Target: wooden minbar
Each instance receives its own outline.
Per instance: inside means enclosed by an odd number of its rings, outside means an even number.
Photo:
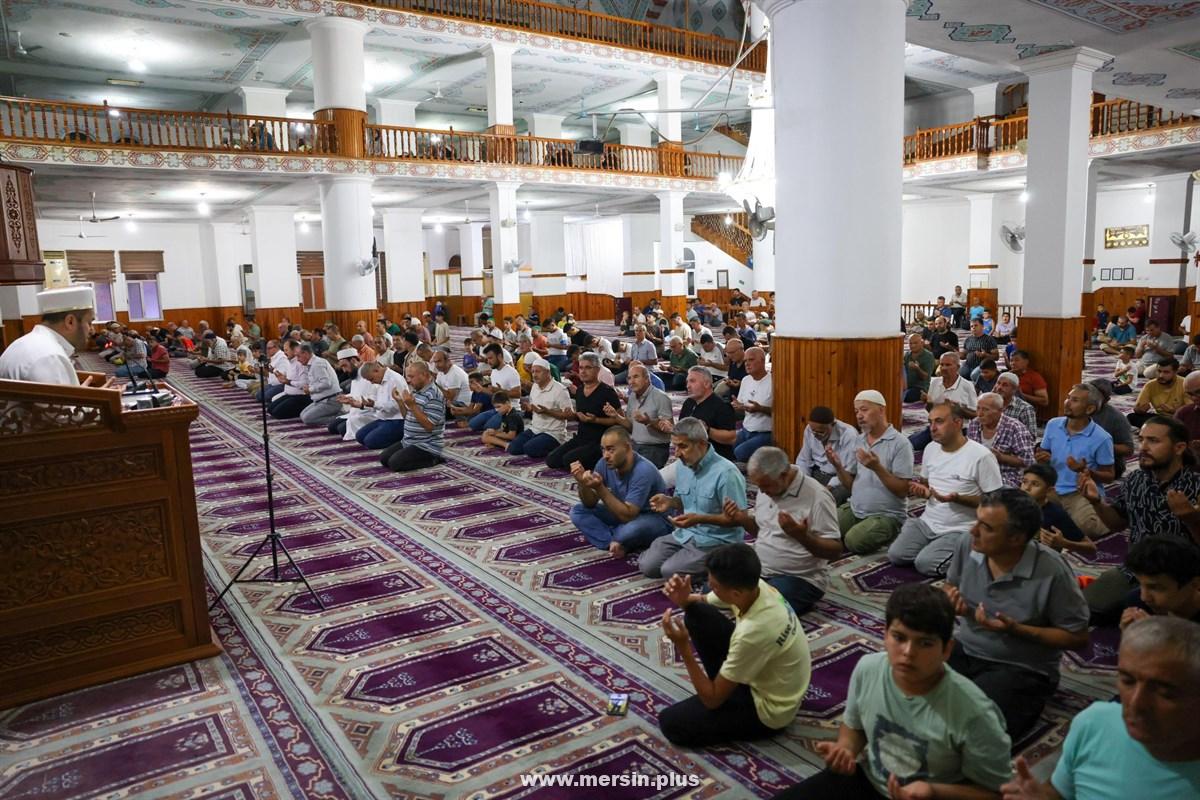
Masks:
[[[0,709],[163,667],[217,654],[207,616],[188,429],[199,413],[195,404],[177,398],[173,406],[127,412],[117,390],[0,380]]]

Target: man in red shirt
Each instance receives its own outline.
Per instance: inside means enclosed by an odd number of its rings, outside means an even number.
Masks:
[[[150,377],[156,379],[165,378],[169,372],[170,360],[170,355],[168,350],[163,343],[155,339],[149,339],[152,344],[148,357],[149,371]]]
[[[1011,370],[1020,378],[1019,388],[1023,399],[1038,408],[1045,408],[1049,406],[1048,387],[1044,377],[1030,367],[1030,357],[1027,351],[1021,350],[1015,350],[1010,359]]]

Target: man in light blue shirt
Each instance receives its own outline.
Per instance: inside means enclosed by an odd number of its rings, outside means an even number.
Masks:
[[[1200,796],[1200,727],[1195,723],[1200,711],[1200,625],[1178,617],[1154,616],[1130,624],[1122,634],[1118,663],[1120,703],[1098,701],[1073,718],[1059,761],[1049,782],[1043,784],[1033,777],[1023,756],[1015,761],[1016,778],[1002,787],[1005,800],[1125,800],[1130,797],[1180,800]]]
[[[742,543],[745,533],[722,508],[729,499],[740,509],[748,508],[745,479],[735,465],[715,452],[709,442],[707,426],[699,419],[688,417],[675,424],[671,437],[678,460],[674,497],[659,493],[650,499],[651,508],[658,513],[680,514],[668,518],[674,527],[673,535],[657,538],[639,559],[639,567],[645,576],[655,578],[676,574],[705,575],[705,559],[710,551],[721,545]]]
[[[1086,469],[1098,485],[1112,481],[1115,475],[1113,438],[1090,418],[1104,405],[1099,390],[1089,384],[1079,384],[1072,388],[1064,401],[1064,416],[1052,419],[1047,423],[1041,444],[1035,452],[1035,460],[1040,463],[1049,463],[1057,470],[1058,480],[1055,489],[1061,503],[1072,519],[1087,536],[1094,539],[1109,534],[1109,529],[1101,520],[1092,505],[1077,490],[1078,475]]]
[[[657,350],[654,344],[646,338],[646,326],[640,324],[635,327],[634,336],[634,341],[627,344],[627,351],[625,358],[624,369],[614,372],[614,379],[617,384],[626,384],[629,364],[634,361],[638,361],[652,368],[656,365],[658,358]]]

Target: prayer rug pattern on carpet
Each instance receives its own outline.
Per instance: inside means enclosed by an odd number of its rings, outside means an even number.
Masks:
[[[699,788],[608,788],[605,798],[768,796],[818,768],[813,741],[834,735],[854,663],[881,647],[883,605],[891,588],[921,576],[887,564],[881,554],[836,561],[826,599],[802,620],[813,654],[813,681],[796,722],[777,741],[698,752],[676,750],[657,734],[657,710],[691,693],[682,663],[658,627],[666,602],[656,582],[641,577],[632,558],[617,560],[587,546],[568,520],[574,481],[539,462],[483,449],[473,431],[448,430],[446,464],[401,476],[379,466],[376,454],[295,421],[270,422],[278,531],[328,608],[322,613],[299,586],[239,585],[212,615],[223,656],[66,695],[0,714],[0,797],[342,798],[395,797],[491,798],[568,796],[565,790],[522,788],[520,774],[697,774]],[[223,585],[268,531],[257,402],[214,381],[196,379],[176,360],[170,383],[200,403],[203,414],[191,432],[197,500],[210,588]],[[1059,748],[1070,717],[1094,699],[1112,697],[1116,636],[1102,634],[1085,652],[1064,658],[1062,683],[1038,727],[1017,746],[1032,760],[1046,759]],[[1095,574],[1123,553],[1123,536],[1105,539],[1094,565],[1073,560],[1079,572]],[[604,703],[610,690],[630,693],[629,717],[605,716]],[[1087,371],[1106,371],[1110,362],[1089,350]],[[919,424],[919,408],[906,408],[905,423]],[[259,560],[252,571],[265,576],[270,561]],[[589,323],[587,329],[608,335],[612,327]]]

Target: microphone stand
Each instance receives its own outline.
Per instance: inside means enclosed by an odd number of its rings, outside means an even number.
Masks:
[[[232,578],[227,583],[209,607],[210,611],[219,604],[235,583],[302,583],[321,610],[325,610],[324,603],[311,586],[283,542],[277,530],[273,502],[273,483],[274,477],[271,465],[267,412],[266,388],[268,384],[268,358],[264,352],[259,359],[262,435],[266,477],[269,531]],[[262,578],[244,578],[240,577],[269,542],[272,564],[270,576]],[[296,577],[283,577],[279,557],[281,551]]]

